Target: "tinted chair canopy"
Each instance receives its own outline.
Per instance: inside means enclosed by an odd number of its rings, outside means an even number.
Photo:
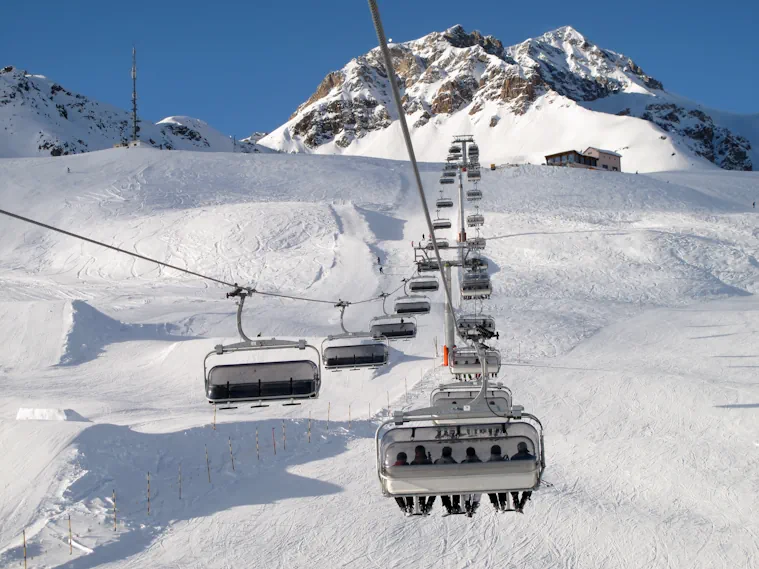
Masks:
[[[390,496],[439,495],[520,491],[534,490],[539,487],[543,468],[542,438],[538,428],[526,421],[511,421],[505,418],[502,422],[492,421],[473,424],[442,424],[431,426],[393,426],[383,432],[378,430],[377,464],[383,495]],[[533,458],[524,460],[490,460],[492,446],[500,447],[502,457],[516,455],[519,443],[524,443]],[[426,464],[395,466],[398,454],[404,452],[411,464],[420,446],[420,453],[427,457]],[[450,449],[452,458],[456,463],[434,463],[442,457],[444,448]],[[467,457],[467,449],[472,449],[481,462],[464,462]]]
[[[386,338],[368,333],[364,334],[350,333],[327,337],[322,344],[322,357],[324,368],[331,370],[347,369],[376,368],[387,364],[389,356],[388,342]]]
[[[370,327],[370,332],[376,336],[383,336],[390,340],[415,338],[417,331],[417,326],[416,321],[412,316],[395,314],[393,315],[382,316],[372,319]]]
[[[397,298],[394,307],[395,313],[400,315],[411,314],[426,314],[430,312],[431,306],[430,300],[426,296],[416,295],[410,295]]]
[[[439,288],[439,283],[436,277],[414,277],[408,281],[407,285],[409,290],[412,292],[420,292],[437,291]]]

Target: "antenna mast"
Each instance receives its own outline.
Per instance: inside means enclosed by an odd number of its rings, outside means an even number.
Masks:
[[[137,102],[136,79],[137,74],[136,61],[136,48],[133,46],[131,75],[133,84],[132,101],[132,141],[135,142],[138,140],[138,130],[137,107]]]

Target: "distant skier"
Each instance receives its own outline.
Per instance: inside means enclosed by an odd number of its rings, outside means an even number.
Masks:
[[[756,203],[754,200],[752,207],[755,209]]]
[[[67,173],[71,173],[70,168],[71,167],[67,167]]]
[[[380,274],[384,274],[383,272],[383,268],[381,265],[379,268],[379,272]]]
[[[422,239],[423,242],[425,239],[425,234],[423,234]]]
[[[379,256],[377,258],[378,265],[381,265],[381,260]]]

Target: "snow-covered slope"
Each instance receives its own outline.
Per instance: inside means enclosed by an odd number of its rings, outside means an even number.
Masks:
[[[10,66],[0,69],[0,157],[20,157],[46,155],[59,156],[109,148],[131,139],[131,116],[129,112],[91,99],[81,94],[72,92],[43,76],[30,74]],[[164,118],[156,124],[141,120],[139,124],[139,138],[145,144],[166,149],[197,150],[231,152],[235,150],[233,141],[201,120],[182,116]],[[236,150],[240,152],[271,152],[252,141],[238,143]]]
[[[390,410],[426,406],[432,388],[447,377],[434,353],[442,338],[441,293],[432,294],[433,312],[421,318],[418,338],[392,344],[390,365],[375,372],[325,373],[320,399],[301,406],[219,412],[216,421],[202,394],[202,360],[220,339],[232,340],[235,333],[234,305],[223,287],[0,217],[0,386],[0,567],[22,565],[21,530],[26,529],[31,567],[235,567],[582,568],[759,567],[759,489],[751,475],[759,466],[755,364],[759,323],[756,212],[750,207],[759,187],[759,174],[717,170],[638,175],[525,166],[483,172],[485,233],[494,293],[487,306],[498,322],[505,365],[501,374],[519,402],[544,421],[547,453],[546,486],[534,495],[523,516],[493,513],[486,499],[474,518],[440,516],[439,501],[430,518],[404,518],[393,501],[381,496],[374,466],[374,428]],[[136,149],[51,158],[0,160],[0,203],[2,207],[215,277],[312,298],[358,300],[393,291],[412,269],[410,244],[426,232],[408,163],[369,158],[278,154],[246,155]],[[244,317],[248,333],[308,338],[315,344],[340,328],[334,306],[254,296]],[[373,302],[348,307],[347,328],[364,330],[382,306]],[[437,195],[439,166],[429,164],[421,172],[430,197]],[[69,555],[68,518],[73,532],[73,554]],[[150,476],[151,510],[147,511],[147,472]],[[113,492],[118,520],[113,530]]]
[[[614,149],[623,155],[623,169],[644,171],[680,169],[713,163],[727,169],[750,170],[759,160],[759,116],[733,117],[708,109],[665,91],[661,82],[647,75],[630,58],[594,45],[568,25],[506,49],[498,39],[455,26],[442,33],[435,32],[416,40],[390,46],[413,136],[423,160],[439,160],[453,134],[472,134],[486,143],[482,162],[542,163],[544,155],[573,148],[581,151],[590,146]],[[262,144],[284,151],[330,153],[400,158],[403,147],[380,54],[377,48],[351,61],[341,70],[329,73],[312,96],[294,112],[289,121],[261,140]]]

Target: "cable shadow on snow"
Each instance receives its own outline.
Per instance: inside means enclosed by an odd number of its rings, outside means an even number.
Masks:
[[[743,409],[754,408],[759,409],[759,403],[755,403],[753,404],[733,404],[715,405],[715,408],[728,409]]]
[[[69,486],[63,495],[66,501],[84,506],[103,520],[102,525],[107,528],[112,521],[110,497],[115,489],[119,527],[114,540],[95,546],[93,552],[58,566],[73,569],[88,569],[116,560],[122,560],[145,551],[175,523],[207,517],[232,508],[269,504],[292,498],[313,498],[341,493],[343,489],[338,485],[290,472],[309,463],[333,459],[348,450],[349,441],[374,437],[376,426],[372,421],[335,422],[311,421],[311,443],[307,435],[308,419],[286,420],[286,446],[283,441],[283,423],[280,418],[253,422],[218,423],[215,431],[209,425],[172,433],[141,433],[124,426],[98,424],[82,432],[73,443],[77,450],[77,466],[84,474]],[[147,475],[150,471],[151,513],[147,514]],[[182,471],[182,496],[180,500],[178,476],[180,464]],[[211,483],[206,462],[206,448],[208,453]],[[258,432],[259,460],[256,448],[256,428]],[[230,439],[234,458],[234,471],[229,446]],[[322,466],[314,466],[317,476]],[[322,468],[330,471],[329,463]],[[276,455],[272,436],[276,441]]]
[[[179,326],[170,323],[158,324],[134,324],[124,323],[108,316],[82,300],[73,300],[72,305],[72,323],[67,334],[64,352],[61,357],[58,366],[75,366],[94,360],[102,353],[109,344],[121,342],[146,340],[176,342],[196,339],[192,336],[184,336],[175,333],[181,330]]]

